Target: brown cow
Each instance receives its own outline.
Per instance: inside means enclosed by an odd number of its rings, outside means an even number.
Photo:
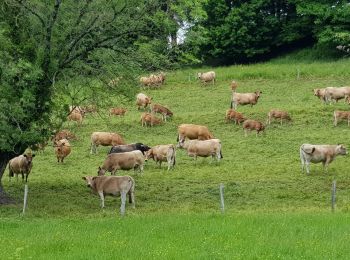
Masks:
[[[211,156],[213,160],[215,158],[219,161],[223,158],[221,148],[222,150],[221,141],[218,139],[210,139],[208,140],[188,140],[184,142],[180,143],[180,147],[186,149],[188,154],[188,156],[192,157],[196,160],[198,156],[203,157],[207,157]]]
[[[62,139],[54,143],[55,148],[55,152],[57,159],[58,164],[61,160],[61,163],[63,163],[64,158],[68,156],[71,152],[71,147],[69,141],[66,139]]]
[[[272,118],[279,119],[280,119],[280,123],[282,126],[283,119],[290,121],[291,121],[291,119],[288,113],[288,112],[277,110],[270,110],[268,114],[267,123],[270,124],[271,124],[271,120]]]
[[[145,109],[150,103],[151,105],[152,99],[152,98],[145,95],[146,94],[140,93],[136,96],[136,104],[138,107],[138,111],[141,107]]]
[[[236,92],[236,90],[238,86],[237,82],[233,80],[230,85],[232,91],[235,92]]]
[[[141,121],[141,125],[144,126],[151,126],[158,125],[162,123],[161,119],[158,118],[150,113],[142,113],[140,121]]]
[[[166,121],[167,117],[172,117],[173,115],[173,114],[168,108],[163,106],[159,104],[153,104],[151,108],[151,112],[156,113],[160,113],[162,116],[163,121]]]
[[[200,140],[204,140],[213,139],[214,137],[212,133],[210,132],[206,126],[190,124],[182,124],[178,126],[178,135],[177,140],[180,144],[181,143],[185,141],[186,137],[191,140],[196,139]]]
[[[347,120],[348,126],[350,126],[350,111],[334,111],[334,126],[337,126],[338,119],[343,119]]]
[[[127,109],[123,108],[111,108],[109,111],[109,116],[113,115],[120,116],[124,116],[127,111]]]
[[[214,86],[216,75],[214,71],[210,71],[208,72],[203,73],[199,73],[198,72],[197,77],[202,83],[205,83],[212,82]]]
[[[241,93],[233,92],[232,96],[231,107],[232,108],[237,109],[237,106],[240,105],[245,105],[249,104],[252,106],[256,104],[257,104],[259,98],[261,93],[263,92],[257,91],[253,92],[255,93]]]
[[[325,97],[326,101],[330,102],[333,101],[337,102],[341,99],[345,98],[345,99],[350,96],[350,87],[341,87],[337,88],[333,87],[329,87],[325,89]]]
[[[132,203],[132,207],[135,208],[134,189],[135,191],[135,182],[133,178],[129,176],[86,176],[81,178],[86,181],[88,187],[90,187],[94,193],[96,193],[100,196],[101,202],[101,208],[104,208],[104,196],[107,195],[118,196],[120,193],[121,199],[121,206],[120,210],[122,215],[124,215],[125,211],[126,195],[129,194],[129,203]]]
[[[322,101],[325,103],[326,103],[326,99],[325,94],[326,89],[324,88],[320,88],[322,89],[313,89],[314,96],[316,96]]]
[[[236,123],[234,124],[239,124],[240,126],[240,123],[245,121],[247,119],[243,116],[244,115],[232,109],[228,109],[226,112],[226,116],[225,118],[226,122],[233,121]]]
[[[247,137],[247,133],[248,129],[249,131],[256,130],[256,135],[257,137],[258,133],[264,131],[265,127],[264,126],[261,122],[253,120],[247,119],[249,120],[244,121],[243,126],[244,131],[245,133],[245,137]]]
[[[13,177],[15,173],[18,182],[18,174],[22,174],[22,181],[24,181],[24,174],[25,176],[25,182],[27,182],[28,176],[30,173],[33,165],[32,160],[35,155],[30,152],[28,152],[24,154],[14,158],[9,161],[9,177],[10,181],[12,176]]]
[[[80,126],[82,125],[83,118],[83,114],[82,113],[75,110],[74,110],[68,115],[67,119],[70,121],[74,121],[77,122],[77,125]]]
[[[97,153],[97,148],[99,145],[106,146],[114,146],[119,145],[126,144],[120,135],[116,133],[106,132],[93,132],[91,135],[91,149],[90,153]]]
[[[137,150],[132,151],[120,153],[114,153],[108,154],[108,155],[104,162],[102,166],[98,168],[98,175],[104,175],[106,171],[110,171],[113,176],[117,173],[117,170],[127,170],[134,169],[134,171],[138,168],[142,175],[143,171],[143,167],[145,159],[141,151]]]
[[[149,150],[146,153],[146,161],[152,158],[156,163],[156,165],[159,161],[159,166],[160,168],[163,161],[168,163],[168,172],[172,166],[173,169],[175,162],[176,158],[175,160],[176,154],[175,147],[172,143],[167,145],[158,145],[153,147]]]

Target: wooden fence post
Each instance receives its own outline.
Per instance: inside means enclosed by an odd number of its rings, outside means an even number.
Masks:
[[[26,208],[27,204],[28,189],[28,185],[26,183],[25,185],[24,196],[23,209],[22,213],[24,216]]]
[[[331,202],[332,212],[336,211],[335,210],[336,202],[336,180],[333,180],[332,185],[332,189]]]
[[[220,196],[221,210],[223,214],[225,210],[224,203],[224,185],[221,183],[219,187],[220,191]]]

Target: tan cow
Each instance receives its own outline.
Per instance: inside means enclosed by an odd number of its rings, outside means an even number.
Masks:
[[[226,122],[233,121],[236,123],[234,124],[239,124],[240,126],[240,123],[245,121],[247,119],[243,116],[244,115],[232,109],[228,109],[226,112],[225,122],[226,120]]]
[[[234,80],[233,80],[230,85],[232,91],[235,92],[236,92],[236,90],[238,86],[237,82]]]
[[[304,166],[306,166],[306,171],[308,175],[310,171],[309,168],[310,162],[314,163],[318,163],[322,162],[323,166],[323,170],[327,172],[328,170],[328,165],[334,160],[337,155],[347,155],[348,153],[346,148],[342,145],[318,145],[306,144],[302,144],[300,147],[300,157],[301,161],[302,171],[304,171]]]
[[[288,113],[289,112],[277,110],[270,110],[268,114],[267,123],[270,124],[271,124],[271,119],[274,118],[276,119],[280,119],[280,123],[282,126],[283,119],[288,120],[286,121],[291,121],[291,119]]]
[[[137,150],[133,151],[120,153],[114,153],[108,154],[108,155],[104,162],[102,166],[98,168],[98,175],[104,175],[106,171],[111,172],[112,175],[116,175],[118,169],[119,170],[127,170],[134,169],[134,171],[138,168],[142,175],[143,171],[143,167],[145,159],[141,151]]]
[[[207,157],[212,156],[212,159],[216,158],[218,162],[219,160],[223,158],[221,148],[221,141],[218,139],[211,139],[207,140],[188,140],[184,142],[180,143],[180,147],[186,149],[188,154],[188,156],[192,157],[196,160],[198,156],[203,157]]]
[[[325,97],[326,101],[330,102],[333,101],[337,102],[341,99],[346,98],[350,96],[350,87],[341,87],[337,88],[333,87],[329,87],[325,89]]]
[[[33,165],[32,160],[35,155],[30,152],[27,152],[23,154],[10,160],[8,165],[9,171],[9,177],[10,181],[12,176],[13,178],[15,173],[18,182],[18,174],[22,174],[22,181],[24,181],[24,174],[25,176],[25,182],[27,182],[28,176],[30,173]]]
[[[245,121],[244,120],[243,127],[245,133],[245,137],[247,137],[247,131],[257,130],[256,131],[256,136],[260,133],[258,132],[263,132],[265,129],[265,127],[261,122],[249,119]]]
[[[262,93],[263,92],[257,91],[253,92],[255,93],[241,93],[233,92],[232,96],[231,107],[232,109],[233,107],[236,111],[238,105],[248,105],[248,104],[252,106],[256,104],[257,104],[259,98]]]
[[[127,109],[123,108],[111,108],[109,111],[109,116],[113,115],[120,116],[124,116],[127,111]]]
[[[334,111],[334,126],[337,126],[338,120],[341,119],[347,120],[348,126],[350,126],[350,111]]]
[[[123,139],[120,135],[116,133],[106,132],[93,132],[91,135],[91,149],[90,153],[97,153],[97,148],[99,145],[106,146],[114,146],[119,145],[126,144]]]
[[[210,71],[208,72],[203,73],[199,73],[198,72],[197,77],[202,83],[205,83],[212,82],[214,86],[216,75],[214,71]]]
[[[326,103],[326,98],[325,96],[326,88],[323,88],[319,89],[313,89],[314,96],[316,96],[322,101],[325,103]]]
[[[153,147],[149,150],[146,153],[146,161],[149,159],[153,159],[156,163],[156,165],[159,161],[159,166],[160,168],[163,161],[168,163],[168,171],[172,168],[174,167],[176,160],[175,162],[176,152],[175,147],[172,143],[167,145],[158,145]]]
[[[167,117],[172,117],[173,115],[173,114],[168,108],[163,106],[159,104],[153,104],[151,107],[151,112],[156,113],[160,113],[162,116],[163,121],[166,121]]]
[[[67,119],[70,121],[74,121],[77,122],[77,125],[80,126],[82,125],[83,117],[82,113],[80,112],[76,112],[78,111],[74,110],[68,115]]]
[[[54,143],[56,158],[57,156],[57,161],[59,164],[60,160],[62,164],[64,159],[64,158],[68,156],[71,152],[71,147],[69,141],[66,139],[62,139]]]
[[[142,113],[141,115],[141,119],[140,119],[142,127],[143,126],[151,126],[158,125],[162,123],[161,119],[157,118],[157,117],[150,113]]]
[[[186,138],[193,140],[193,139],[204,140],[213,139],[214,137],[212,133],[210,132],[206,126],[190,124],[182,124],[178,126],[178,135],[177,140],[179,143],[184,142]]]
[[[94,193],[96,193],[100,196],[101,202],[101,208],[105,208],[104,201],[104,196],[106,195],[117,196],[121,195],[121,205],[120,209],[121,215],[124,215],[125,213],[126,196],[129,195],[129,203],[132,203],[132,208],[135,208],[135,197],[134,199],[135,182],[133,178],[129,176],[86,176],[81,178],[86,181],[88,187],[90,187]]]
[[[136,104],[138,107],[138,111],[141,107],[145,109],[147,106],[151,104],[152,100],[152,98],[145,95],[146,94],[140,93],[136,96]]]

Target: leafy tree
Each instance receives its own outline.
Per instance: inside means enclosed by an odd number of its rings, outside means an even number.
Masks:
[[[140,71],[153,60],[147,61],[138,55],[145,54],[144,47],[141,39],[149,32],[147,25],[155,7],[153,2],[133,0],[121,1],[102,0],[98,1],[86,0],[82,1],[68,0],[37,1],[15,0],[0,0],[0,100],[0,204],[8,201],[1,182],[8,161],[15,156],[22,153],[27,147],[47,139],[52,129],[52,116],[59,106],[55,105],[55,96],[72,91],[67,82],[76,76],[89,80],[117,69],[123,69],[118,75],[124,72],[129,76],[134,69]],[[122,89],[121,94],[129,95],[133,91],[128,85],[117,89]],[[87,93],[95,94],[93,88],[88,91],[83,91],[84,95],[78,98],[85,99]],[[163,35],[155,34],[151,40],[155,41]],[[156,51],[153,46],[149,45],[148,50]]]

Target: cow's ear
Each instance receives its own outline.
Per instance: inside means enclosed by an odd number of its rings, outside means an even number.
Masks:
[[[26,158],[27,158],[27,155],[26,154],[22,155]]]
[[[91,179],[94,180],[99,177],[97,176],[95,176]]]
[[[84,177],[82,177],[83,180],[87,180],[86,179],[85,175]]]
[[[311,153],[314,153],[315,149],[315,147],[313,147]]]

